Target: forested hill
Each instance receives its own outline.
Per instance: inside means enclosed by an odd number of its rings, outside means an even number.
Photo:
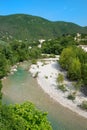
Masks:
[[[62,35],[62,34],[66,34],[77,33],[77,32],[82,33],[86,33],[87,35],[87,27],[82,27],[73,23],[65,22],[55,22],[49,21],[43,18],[35,16],[22,14],[14,14],[16,15],[0,16],[0,38],[8,38],[8,39],[13,37],[13,38],[25,40],[26,39],[30,40],[43,39],[41,38],[46,39],[46,38],[49,39],[51,38],[52,39]]]

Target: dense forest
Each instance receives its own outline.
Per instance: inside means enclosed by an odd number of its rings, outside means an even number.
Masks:
[[[8,40],[8,41],[13,39],[22,40],[26,40],[31,41],[41,39],[54,39],[58,37],[58,36],[62,36],[64,34],[71,34],[75,33],[75,34],[79,32],[80,33],[87,34],[87,29],[86,27],[82,27],[76,24],[68,22],[60,21],[50,21],[46,19],[39,17],[30,15],[20,14],[13,14],[15,15],[0,16],[0,38],[5,39],[3,40]]]
[[[49,54],[51,54],[51,56],[60,55],[59,63],[63,69],[67,70],[67,77],[71,80],[77,81],[79,85],[80,83],[83,88],[85,86],[87,90],[87,52],[86,52],[79,47],[78,46],[83,43],[83,44],[87,43],[82,41],[79,42],[75,40],[74,41],[75,34],[73,35],[64,35],[61,37],[56,38],[56,39],[44,41],[41,48],[38,47],[39,43],[40,44],[38,41],[28,42],[29,41],[12,40],[8,42],[3,42],[5,41],[0,40],[0,79],[1,79],[8,74],[10,71],[11,66],[12,66],[19,62],[23,62],[25,60],[29,60],[33,61],[39,58],[43,58],[43,57],[42,53]],[[3,130],[27,130],[27,129],[32,130],[50,130],[52,129],[50,124],[47,120],[46,116],[48,115],[36,109],[34,105],[31,103],[27,102],[23,104],[19,105],[20,104],[5,106],[7,105],[2,105],[1,101],[0,104],[0,129]],[[1,90],[2,88],[2,85],[1,80],[0,81],[0,100],[2,96]],[[83,38],[87,36],[82,34]]]

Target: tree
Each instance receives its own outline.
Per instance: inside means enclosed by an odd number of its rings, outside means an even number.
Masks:
[[[69,66],[67,76],[72,80],[77,80],[81,79],[81,64],[78,58],[73,58],[71,64]]]
[[[2,97],[1,88],[2,90],[2,84],[0,79],[0,101]]]
[[[8,71],[9,73],[10,66],[8,60],[7,61],[4,55],[0,53],[0,78],[3,78],[6,74],[7,76]]]
[[[82,65],[82,77],[84,85],[87,85],[87,63],[86,63]]]
[[[72,47],[70,47],[63,49],[63,50],[60,56],[59,62],[62,67],[63,68],[67,70],[68,70],[68,69],[72,62],[72,59],[76,57],[76,53],[75,55],[74,51]]]
[[[60,84],[62,84],[64,80],[64,78],[63,74],[59,73],[57,78],[57,82]]]
[[[33,104],[29,102],[26,102],[22,104],[18,104],[7,106],[4,105],[0,106],[0,130],[52,130],[52,128],[49,122],[48,121],[46,115],[47,117],[47,113],[43,113],[39,110],[37,110]]]

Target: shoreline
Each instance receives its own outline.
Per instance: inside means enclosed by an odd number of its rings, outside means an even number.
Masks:
[[[55,101],[62,105],[64,107],[65,107],[73,112],[74,112],[83,117],[87,119],[87,111],[85,111],[78,107],[77,105],[80,105],[83,100],[87,100],[87,97],[85,97],[81,94],[83,93],[78,93],[78,95],[76,97],[75,101],[74,101],[67,99],[67,95],[69,94],[71,90],[67,92],[62,92],[59,88],[58,90],[56,80],[58,73],[62,73],[59,65],[57,61],[59,59],[53,58],[47,58],[49,59],[45,59],[42,61],[38,61],[37,64],[32,64],[29,70],[34,78],[36,78],[38,83],[45,93],[47,93],[50,97],[51,98]],[[65,79],[64,83],[65,81],[68,86],[71,85],[71,82],[66,80]],[[37,76],[35,77],[34,77],[35,75]],[[37,75],[35,74],[37,73]]]

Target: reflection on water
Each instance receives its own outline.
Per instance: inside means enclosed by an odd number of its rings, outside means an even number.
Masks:
[[[33,79],[30,73],[24,69],[24,66],[20,67],[19,67],[17,72],[14,73],[14,75],[9,75],[7,79],[3,81],[3,87],[2,92],[3,90],[3,95],[2,102],[7,104],[12,103],[21,103],[28,100],[32,102],[40,109],[44,111],[48,111],[48,117],[51,122],[52,126],[53,126],[53,130],[86,130],[87,126],[87,119],[80,117],[75,113],[74,113],[63,107],[59,104],[57,103],[46,94],[43,91],[37,83],[36,79]]]

